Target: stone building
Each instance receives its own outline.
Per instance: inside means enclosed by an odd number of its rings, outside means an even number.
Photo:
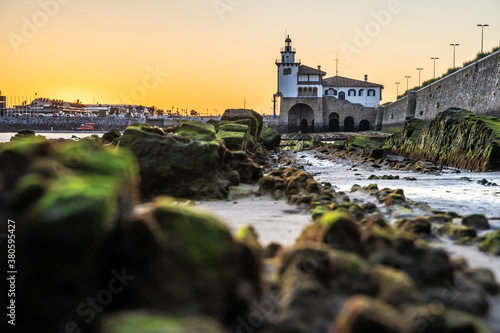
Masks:
[[[374,129],[383,86],[379,84],[369,82],[366,74],[364,80],[358,80],[337,76],[325,78],[326,72],[322,71],[320,66],[314,68],[303,65],[295,59],[296,51],[292,46],[292,41],[289,36],[285,41],[285,48],[281,49],[281,59],[276,61],[278,69],[278,95],[280,99],[280,114],[277,118],[277,129],[281,132],[315,132],[362,131]]]

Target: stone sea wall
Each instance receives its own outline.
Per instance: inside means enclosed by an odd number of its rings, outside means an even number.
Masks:
[[[433,119],[441,112],[451,108],[459,108],[469,110],[479,115],[500,116],[500,50],[458,71],[419,90],[410,92],[404,98],[379,109],[383,114],[382,130],[387,131],[394,131],[401,128],[408,117],[412,117],[429,121]]]

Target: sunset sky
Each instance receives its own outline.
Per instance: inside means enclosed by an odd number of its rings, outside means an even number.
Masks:
[[[247,106],[261,113],[272,114],[272,97],[277,85],[275,58],[279,58],[287,30],[302,63],[314,67],[318,65],[331,76],[335,76],[335,57],[339,51],[339,75],[359,79],[368,73],[369,81],[385,85],[382,103],[396,98],[396,81],[401,82],[400,94],[406,89],[405,75],[410,75],[409,88],[418,84],[417,67],[423,67],[422,81],[433,77],[433,63],[430,57],[440,57],[435,66],[438,76],[452,66],[453,49],[449,44],[458,42],[456,61],[458,65],[474,57],[481,47],[481,29],[476,24],[490,24],[484,31],[484,50],[490,50],[500,43],[500,0],[494,0],[274,0],[32,0],[0,1],[0,35],[2,40],[0,82],[1,94],[9,96],[44,97],[72,101],[79,99],[85,102],[138,104],[166,109],[186,109],[219,114],[228,108]]]

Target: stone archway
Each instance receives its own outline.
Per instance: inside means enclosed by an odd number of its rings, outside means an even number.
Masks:
[[[300,103],[293,106],[290,110],[288,114],[288,133],[295,133],[300,131],[303,133],[310,133],[314,132],[314,113],[312,108],[308,104]]]
[[[354,127],[355,121],[354,123],[354,118],[349,116],[350,117],[346,117],[344,121],[344,132],[352,132],[354,131]]]
[[[331,132],[338,132],[340,131],[339,116],[337,113],[331,113],[329,116],[328,131]]]
[[[362,120],[359,125],[359,131],[369,131],[371,128],[370,124],[368,120]]]

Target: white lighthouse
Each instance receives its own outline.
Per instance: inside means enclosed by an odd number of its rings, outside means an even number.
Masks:
[[[285,41],[285,48],[281,49],[281,61],[276,60],[276,64],[278,67],[278,92],[282,97],[287,98],[292,98],[297,97],[298,84],[297,80],[300,63],[295,61],[295,57],[296,51],[292,47],[292,41],[288,35]]]

